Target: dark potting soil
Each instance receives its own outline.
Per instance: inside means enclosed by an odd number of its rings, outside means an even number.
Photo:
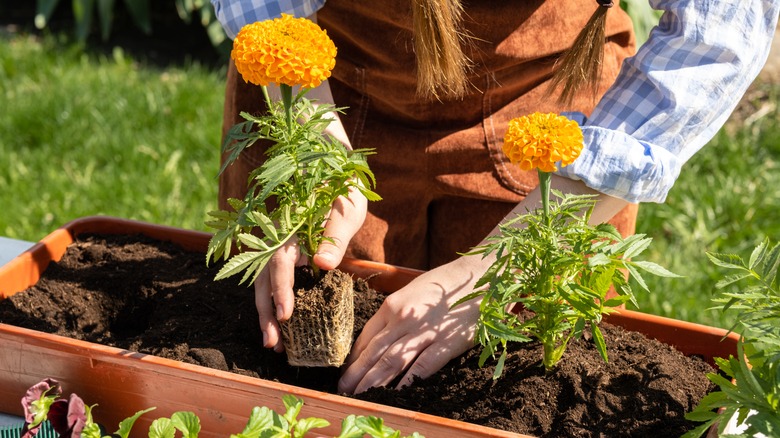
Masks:
[[[139,236],[81,235],[59,262],[50,264],[37,285],[0,302],[0,322],[242,374],[334,393],[340,370],[333,368],[298,368],[287,365],[285,355],[262,348],[252,288],[230,280],[212,281],[220,265],[205,266],[204,254],[184,252],[174,245]],[[477,366],[478,352],[476,348],[455,359],[435,375],[401,390],[375,388],[362,394],[358,398],[501,429],[545,437],[676,437],[693,425],[682,418],[712,386],[703,374],[713,370],[703,361],[685,356],[668,346],[638,334],[605,324],[603,328],[609,350],[609,363],[604,363],[587,337],[572,343],[557,369],[547,376],[540,365],[540,347],[534,343],[512,345],[502,378],[492,380],[493,365]],[[358,279],[355,297],[355,335],[381,304],[383,297]]]

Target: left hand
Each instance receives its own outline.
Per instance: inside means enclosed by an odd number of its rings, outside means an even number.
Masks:
[[[464,256],[450,263],[422,274],[405,287],[387,297],[378,312],[369,320],[356,341],[346,362],[346,368],[340,379],[338,389],[342,393],[360,393],[372,387],[387,385],[403,372],[404,374],[397,386],[399,388],[412,382],[415,377],[425,378],[435,373],[449,361],[474,346],[475,325],[479,312],[479,299],[475,299],[450,310],[451,306],[461,297],[471,293],[474,285],[486,267],[480,256]]]

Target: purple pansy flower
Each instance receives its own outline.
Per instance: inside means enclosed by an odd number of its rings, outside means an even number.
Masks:
[[[75,394],[71,394],[68,400],[62,399],[56,400],[52,405],[49,411],[48,418],[54,430],[58,433],[60,437],[73,438],[79,438],[85,426],[87,418],[85,405],[82,399]]]
[[[36,435],[41,424],[46,418],[51,406],[61,394],[61,388],[58,381],[53,379],[47,378],[28,389],[25,395],[22,399],[22,405],[24,410],[25,424],[22,431],[22,438],[30,438]]]

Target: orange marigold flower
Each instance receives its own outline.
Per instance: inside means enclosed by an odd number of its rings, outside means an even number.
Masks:
[[[538,169],[544,172],[550,172],[557,171],[556,163],[560,161],[562,167],[569,165],[578,157],[583,147],[583,135],[578,123],[565,117],[552,113],[537,113],[513,119],[509,122],[509,126],[504,138],[503,151],[512,163],[517,165],[524,170]]]
[[[235,62],[237,70],[246,81],[258,85],[266,86],[271,82],[293,86],[298,85],[308,88],[314,88],[329,77],[335,64],[336,47],[325,31],[312,21],[304,18],[295,18],[287,14],[282,14],[281,18],[248,24],[241,29],[234,40],[231,57]]]

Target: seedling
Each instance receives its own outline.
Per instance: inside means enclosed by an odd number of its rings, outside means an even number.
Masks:
[[[241,114],[245,121],[233,126],[222,145],[227,158],[220,172],[237,159],[245,149],[260,141],[269,142],[266,161],[249,175],[249,188],[243,200],[233,199],[227,200],[233,211],[214,211],[206,224],[216,230],[207,250],[206,261],[223,259],[228,261],[215,276],[217,280],[244,272],[241,283],[254,281],[275,252],[291,239],[297,239],[301,250],[310,260],[324,238],[323,233],[328,214],[335,200],[356,190],[372,201],[382,199],[371,190],[375,182],[365,157],[373,152],[369,149],[351,150],[324,132],[332,120],[330,114],[341,109],[311,101],[304,96],[328,77],[335,63],[336,48],[326,33],[313,22],[283,14],[282,18],[249,24],[243,28],[236,37],[231,55],[239,72],[246,81],[262,87],[268,111],[265,115]],[[272,82],[279,85],[281,99],[273,102],[266,87]],[[234,244],[240,254],[231,254]],[[310,262],[316,273],[318,268]],[[300,88],[294,95],[294,87]]]
[[[708,394],[692,412],[685,416],[690,420],[704,423],[686,434],[685,438],[699,437],[716,423],[720,436],[736,436],[755,437],[759,434],[769,437],[780,435],[780,291],[778,287],[778,268],[780,264],[780,244],[771,245],[767,238],[753,250],[747,263],[737,254],[706,253],[713,264],[732,272],[715,284],[720,293],[713,301],[720,305],[716,308],[723,311],[730,309],[736,311],[735,324],[729,329],[740,334],[736,357],[716,358],[716,364],[723,374],[709,373],[707,377],[721,389]],[[744,428],[742,435],[724,435],[727,424],[736,415],[736,425]]]
[[[468,255],[495,256],[496,260],[476,283],[474,292],[458,301],[455,306],[481,296],[480,313],[477,323],[476,340],[483,348],[479,362],[482,367],[487,359],[499,355],[493,378],[501,377],[509,341],[525,342],[535,339],[543,345],[542,365],[549,371],[560,361],[571,339],[579,338],[588,324],[596,347],[604,361],[608,360],[605,340],[598,326],[603,316],[629,301],[636,303],[626,272],[643,288],[648,289],[640,271],[668,277],[677,276],[653,262],[633,260],[651,244],[651,239],[639,234],[624,239],[613,225],[608,224],[590,225],[589,220],[595,204],[595,196],[563,194],[550,188],[551,172],[557,170],[556,162],[566,166],[577,158],[582,147],[582,134],[578,124],[561,116],[538,113],[510,121],[510,127],[505,138],[504,153],[524,170],[538,169],[543,207],[508,220],[499,226],[499,233],[486,239],[486,243],[471,250]],[[615,291],[615,297],[607,297],[611,290]]]

